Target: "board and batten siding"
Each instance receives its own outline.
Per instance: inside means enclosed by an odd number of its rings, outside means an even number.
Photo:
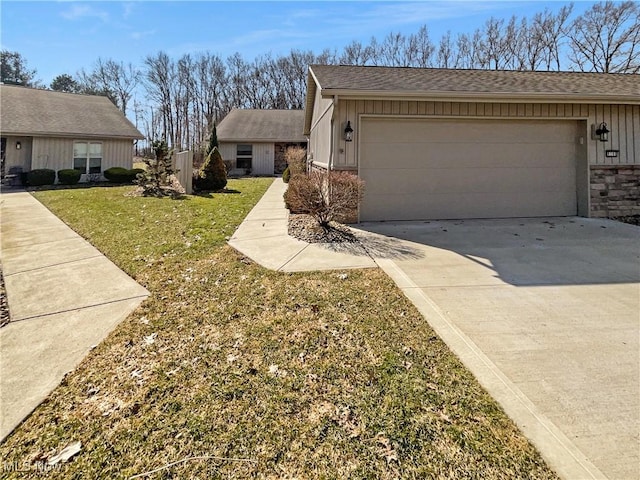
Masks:
[[[454,102],[382,100],[352,100],[340,99],[334,123],[335,135],[340,139],[334,160],[334,168],[357,169],[357,152],[360,115],[365,114],[400,116],[412,116],[454,118],[458,117],[516,119],[565,119],[586,120],[586,131],[582,132],[590,165],[611,165],[640,164],[640,105],[619,105],[561,104]],[[320,120],[316,118],[314,113],[315,130],[312,127],[311,142],[311,149],[320,150],[320,145],[330,145],[330,134],[320,128]],[[591,139],[591,127],[605,121],[610,129],[610,140],[605,143]],[[342,138],[342,131],[347,121],[351,121],[354,132],[354,142],[345,142]],[[618,157],[605,157],[605,150],[619,150]],[[326,157],[316,155],[313,160],[320,161]]]
[[[133,146],[133,140],[129,139],[94,139],[72,138],[38,137],[34,137],[33,141],[31,169],[46,168],[55,170],[68,169],[73,168],[73,146],[75,141],[79,141],[102,142],[102,160],[101,167],[102,171],[112,167],[123,167],[128,169],[132,168],[134,151]]]
[[[255,175],[274,175],[274,154],[275,150],[274,143],[256,142],[246,141],[248,142],[220,142],[220,152],[224,161],[233,161],[236,165],[237,155],[237,145],[252,145],[252,169],[251,173]]]

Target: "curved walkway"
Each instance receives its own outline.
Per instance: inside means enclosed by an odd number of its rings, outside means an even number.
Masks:
[[[149,295],[148,291],[128,276],[96,249],[78,235],[26,191],[3,191],[0,195],[1,232],[2,236],[0,255],[11,318],[10,323],[0,329],[0,441],[12,432],[47,396],[60,382],[66,373],[74,369],[92,348],[99,343]]]

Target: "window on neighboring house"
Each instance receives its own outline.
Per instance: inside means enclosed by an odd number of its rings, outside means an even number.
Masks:
[[[73,169],[77,170],[84,174],[98,174],[102,172],[101,166],[102,160],[102,142],[74,142],[73,161]]]
[[[236,164],[236,168],[241,169],[252,169],[252,145],[248,144],[237,144]]]

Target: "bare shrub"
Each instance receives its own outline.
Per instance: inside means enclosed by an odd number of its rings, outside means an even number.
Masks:
[[[364,182],[356,176],[346,172],[333,172],[326,173],[315,171],[306,176],[300,174],[292,176],[284,196],[287,207],[294,213],[304,213],[312,215],[322,228],[330,228],[329,223],[332,221],[343,222],[354,218],[360,201],[364,192]]]
[[[287,164],[289,169],[292,176],[299,174],[303,174],[307,172],[307,168],[306,155],[307,157],[306,149],[298,146],[291,146],[286,149],[284,154],[284,158]]]

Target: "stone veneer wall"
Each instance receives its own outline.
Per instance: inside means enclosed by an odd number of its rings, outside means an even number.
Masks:
[[[593,165],[590,169],[591,216],[601,218],[616,218],[640,215],[640,165]]]

